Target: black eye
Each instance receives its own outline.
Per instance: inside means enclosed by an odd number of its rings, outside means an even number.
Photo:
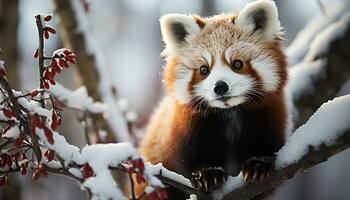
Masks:
[[[241,60],[235,60],[233,61],[231,66],[233,70],[238,70],[242,69],[244,64],[243,63]]]
[[[205,75],[209,74],[210,70],[209,70],[208,66],[204,65],[202,65],[199,70],[200,70],[200,74],[204,76],[207,76]]]

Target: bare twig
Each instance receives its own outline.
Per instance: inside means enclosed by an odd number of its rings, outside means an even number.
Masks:
[[[316,0],[317,3],[321,11],[324,15],[327,15],[327,12],[324,5],[321,0]]]

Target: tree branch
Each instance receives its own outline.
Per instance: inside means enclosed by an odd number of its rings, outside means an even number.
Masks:
[[[330,47],[327,53],[323,55],[316,55],[310,62],[314,62],[323,59],[327,60],[326,66],[324,66],[325,71],[321,73],[326,73],[326,78],[321,74],[317,76],[312,79],[312,83],[315,92],[312,94],[303,93],[301,97],[295,104],[299,113],[299,120],[297,123],[298,126],[306,122],[309,117],[317,110],[322,103],[327,101],[333,99],[339,91],[345,82],[349,79],[350,75],[350,28],[349,24],[348,27],[344,36],[344,37],[336,39],[337,40],[331,42]]]
[[[7,77],[9,81],[10,85],[17,89],[18,89],[20,85],[20,81],[18,79],[19,76],[18,71],[18,48],[17,50],[18,42],[17,37],[19,17],[19,0],[10,0],[12,1],[4,0],[0,0],[0,45],[2,52],[2,59],[6,61],[6,66],[12,66],[7,69]]]
[[[76,15],[72,6],[72,2],[69,0],[54,0],[55,9],[58,16],[61,27],[62,32],[61,36],[65,46],[69,47],[72,51],[76,53],[77,61],[77,67],[79,74],[79,78],[78,82],[82,85],[86,86],[89,95],[96,101],[101,101],[101,97],[98,89],[100,78],[100,76],[97,69],[95,57],[89,53],[86,45],[84,33],[77,31],[78,23]],[[116,142],[117,139],[115,134],[101,114],[91,115],[100,130],[106,130],[108,133],[106,140],[109,142]]]

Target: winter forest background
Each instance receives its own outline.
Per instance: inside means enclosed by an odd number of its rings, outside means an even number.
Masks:
[[[142,136],[144,127],[151,113],[164,93],[161,77],[162,67],[165,63],[158,57],[163,48],[158,20],[161,15],[174,12],[179,13],[195,13],[206,16],[239,10],[251,0],[142,0],[70,0],[77,22],[77,31],[85,34],[86,51],[95,57],[90,61],[96,63],[99,80],[99,85],[89,86],[97,90],[98,94],[88,94],[96,100],[100,100],[108,106],[105,113],[108,117],[106,124],[118,135],[112,136],[123,142],[128,141],[135,145]],[[55,10],[58,3],[53,0],[0,0],[0,47],[2,51],[0,59],[5,61],[10,84],[17,90],[28,91],[38,87],[38,77],[37,60],[33,58],[33,53],[38,45],[38,35],[34,17],[38,14],[53,14],[53,18],[50,24],[58,32],[45,42],[45,51],[49,56],[57,49],[65,47],[65,43],[59,19]],[[285,30],[285,43],[291,66],[301,63],[313,39],[331,24],[339,20],[350,12],[350,0],[293,0],[288,1],[276,0],[279,10],[280,21]],[[271,199],[278,200],[293,200],[297,199],[318,200],[328,200],[332,199],[343,200],[350,199],[350,149],[345,151],[285,182],[279,187]],[[22,176],[18,174],[10,175],[11,186],[0,187],[0,199],[13,200],[19,199],[26,200],[40,199],[44,200],[77,199],[86,199],[86,194],[75,180],[66,177],[49,174],[48,178],[41,178],[34,182],[30,176]],[[65,136],[68,142],[82,148],[86,144],[81,123],[78,119],[82,118],[81,113],[73,111],[63,111],[63,126],[58,129],[61,134]],[[57,82],[71,90],[79,88],[81,83],[87,83],[83,76],[89,76],[73,65],[68,69],[63,71],[57,78]],[[337,96],[350,94],[350,78],[338,91]],[[110,136],[105,136],[107,132],[99,131],[99,137],[108,140]],[[347,41],[342,41],[348,46],[347,51],[348,57],[350,50],[349,36]],[[350,22],[350,16],[345,20],[347,27]],[[322,48],[322,41],[329,42],[326,38],[318,43]],[[80,90],[75,94],[84,95],[84,91]],[[350,61],[347,56],[348,75]],[[329,50],[329,46],[324,48],[325,54]],[[349,33],[349,27],[343,31]],[[90,78],[90,84],[95,82]],[[350,114],[348,120],[350,125]],[[306,82],[310,80],[300,80]]]

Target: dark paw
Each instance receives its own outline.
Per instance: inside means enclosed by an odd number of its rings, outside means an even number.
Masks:
[[[245,180],[245,181],[252,182],[250,181],[262,180],[269,177],[270,173],[271,172],[273,168],[274,160],[272,157],[262,157],[256,158],[258,157],[254,157],[252,158],[251,158],[244,163],[242,169],[242,173]]]
[[[223,185],[227,178],[227,176],[224,169],[220,167],[207,167],[209,168],[204,168],[196,172],[192,173],[191,179],[191,183],[194,188],[200,190],[209,192],[219,188],[219,187]]]

